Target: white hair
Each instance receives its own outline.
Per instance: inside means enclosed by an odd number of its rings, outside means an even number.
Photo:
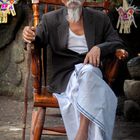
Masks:
[[[68,9],[68,13],[67,18],[68,21],[75,22],[79,21],[82,11],[82,2],[85,0],[69,0],[66,5]]]

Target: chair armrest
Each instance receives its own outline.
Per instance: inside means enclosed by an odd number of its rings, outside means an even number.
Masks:
[[[123,60],[127,58],[128,56],[128,52],[126,50],[122,49],[117,49],[115,53],[116,58],[120,60]]]
[[[103,67],[105,68],[103,68],[104,72],[104,77],[107,82],[111,87],[112,85],[112,84],[115,80],[118,75],[118,70],[120,66],[123,62],[123,60],[125,60],[128,56],[128,52],[123,49],[117,49],[115,53],[113,58],[111,58],[107,59]]]

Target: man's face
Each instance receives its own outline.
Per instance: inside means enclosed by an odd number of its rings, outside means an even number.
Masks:
[[[68,14],[67,17],[68,21],[75,22],[77,22],[80,18],[82,11],[82,6],[85,0],[62,0],[63,4],[64,3],[68,10]]]

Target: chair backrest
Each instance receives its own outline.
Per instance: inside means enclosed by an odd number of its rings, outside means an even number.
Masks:
[[[48,8],[49,5],[53,5],[55,10],[56,9],[58,8],[58,7],[63,5],[64,4],[60,1],[62,0],[32,0],[33,4],[32,2],[33,7],[34,17],[34,25],[36,26],[39,21],[39,5],[41,4],[45,4],[44,13],[45,11],[45,13],[49,11]],[[87,5],[87,7],[100,8],[102,9],[107,13],[109,9],[110,4],[110,0],[103,0],[99,2],[95,0],[92,0],[92,2],[87,2],[90,0],[85,0],[84,4],[85,8]]]
[[[46,66],[47,62],[45,61],[46,59],[46,55],[44,50],[39,50],[41,49],[37,48],[33,50],[32,55],[32,69],[33,81],[33,85],[34,91],[32,92],[39,94],[41,93],[41,85],[46,86],[46,77],[47,79],[46,72]],[[63,2],[62,4],[61,0],[32,0],[33,3],[32,4],[34,19],[34,26],[36,26],[38,24],[39,20],[39,5],[41,4],[45,4],[44,11],[44,12],[48,12],[48,7],[49,5],[54,6],[54,9],[56,9],[60,6],[63,6]],[[110,4],[109,0],[102,0],[102,2],[98,2],[94,0],[93,2],[88,2],[88,0],[86,0],[84,4],[85,8],[86,7],[101,8],[102,9],[107,13],[109,9],[109,4]],[[47,48],[42,48],[45,49]]]

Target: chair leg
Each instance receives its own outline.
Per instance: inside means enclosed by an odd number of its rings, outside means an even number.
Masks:
[[[37,116],[37,111],[33,110],[32,113],[32,118],[31,125],[30,136],[30,140],[33,140],[34,138],[34,129]]]
[[[43,108],[41,107],[37,110],[39,111],[33,111],[32,114],[32,122],[31,127],[30,140],[40,140],[41,138],[43,127],[45,119],[46,108]]]

